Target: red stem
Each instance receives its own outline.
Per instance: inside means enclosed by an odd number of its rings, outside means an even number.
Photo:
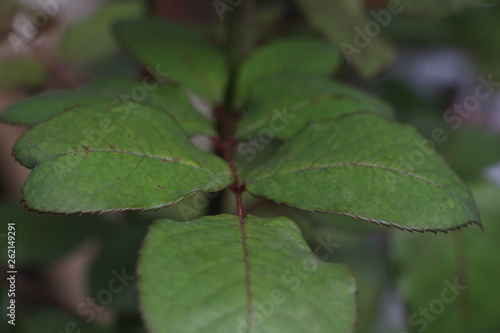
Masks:
[[[230,188],[236,197],[238,215],[241,225],[244,220],[244,216],[242,198],[242,194],[245,190],[245,186],[244,183],[240,182],[239,178],[238,173],[234,164],[234,161],[232,153],[234,148],[237,144],[237,140],[232,140],[229,142],[222,141],[223,155],[231,170],[231,173],[234,179],[234,180]]]
[[[230,112],[223,106],[217,108],[215,113],[217,118],[217,123],[219,136],[214,139],[215,144],[217,149],[224,158],[230,168],[234,180],[230,188],[236,196],[238,215],[241,223],[243,223],[244,217],[242,198],[242,193],[246,190],[244,183],[240,181],[234,162],[233,153],[234,148],[238,145],[238,141],[235,135],[235,126],[239,118],[239,114],[235,112]]]
[[[245,231],[245,223],[244,218],[245,216],[243,208],[242,194],[246,189],[244,183],[240,181],[233,157],[233,151],[239,142],[235,136],[235,125],[239,117],[239,113],[229,112],[223,107],[217,107],[216,112],[219,137],[214,138],[214,142],[217,149],[227,162],[234,180],[230,188],[235,195],[239,220],[239,224],[241,232],[245,272],[245,278],[247,305],[247,330],[250,331],[253,311],[252,299],[253,295],[251,287],[250,267],[247,243],[247,237]]]

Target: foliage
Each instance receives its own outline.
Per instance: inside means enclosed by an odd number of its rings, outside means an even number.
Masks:
[[[342,42],[357,39],[351,25],[367,26],[371,15],[362,1],[297,1],[309,24],[337,46],[309,34],[276,39],[256,48],[234,68],[227,64],[233,50],[225,49],[188,25],[158,18],[136,18],[118,22],[113,29],[118,41],[134,56],[143,69],[141,78],[105,77],[78,88],[46,92],[10,105],[0,116],[2,122],[30,127],[14,146],[14,154],[19,163],[32,170],[22,189],[26,207],[39,212],[69,214],[122,212],[128,221],[114,228],[102,217],[61,224],[42,221],[22,226],[60,236],[65,239],[49,251],[37,252],[53,239],[32,239],[28,252],[20,252],[20,263],[52,261],[89,237],[95,237],[103,243],[102,255],[91,265],[91,293],[106,290],[112,264],[131,272],[135,266],[135,252],[141,247],[137,265],[140,305],[146,325],[152,332],[249,332],[368,332],[385,289],[390,284],[388,271],[394,269],[379,252],[371,253],[373,239],[383,233],[364,221],[412,232],[446,232],[473,224],[482,228],[479,211],[469,188],[436,152],[434,145],[410,126],[395,123],[396,113],[387,101],[343,81]],[[401,272],[395,280],[412,313],[441,293],[441,281],[465,280],[480,291],[452,304],[429,330],[493,332],[497,324],[490,313],[476,310],[488,291],[480,288],[483,277],[478,271],[489,265],[483,259],[492,251],[496,232],[494,204],[484,205],[488,197],[499,196],[491,187],[474,185],[481,211],[491,211],[484,222],[492,231],[484,248],[476,245],[482,233],[443,235],[430,239],[427,235],[395,234],[389,256]],[[74,64],[82,69],[117,50],[113,38],[102,34],[104,48],[76,54],[89,40],[88,26],[107,27],[117,19],[134,17],[139,8],[132,2],[122,7],[115,3],[93,18],[71,27],[61,45],[62,58],[75,59]],[[387,39],[374,38],[368,47],[354,57],[351,65],[365,80],[373,77],[389,64],[395,48]],[[133,314],[137,299],[130,285],[108,305],[122,317]],[[35,315],[26,332],[73,320],[48,311]],[[473,5],[478,1],[442,2],[437,18]],[[482,132],[464,140],[462,136],[450,141],[468,152],[467,142],[477,139],[489,146],[496,138]],[[46,74],[41,68],[32,71],[37,75],[21,77],[14,85],[38,86]],[[408,14],[418,16],[436,4],[427,1],[420,4],[403,2]],[[183,221],[185,205],[192,205],[200,199],[199,218]],[[475,178],[480,162],[456,168],[460,176]],[[498,154],[483,154],[481,168],[498,159]],[[483,320],[460,324],[461,316],[470,313]],[[180,214],[150,212],[176,205]],[[334,252],[353,266],[353,270],[331,258]],[[444,153],[448,160],[466,161],[467,157]],[[201,136],[211,139],[207,149],[195,140]],[[434,142],[453,134],[432,132]],[[413,330],[420,324],[410,312],[409,322]],[[463,256],[473,264],[464,270],[461,266]],[[371,265],[360,265],[359,258],[370,257]],[[429,269],[428,259],[435,260],[439,269]],[[352,244],[339,251],[337,241]],[[362,317],[356,326],[357,308]],[[76,317],[79,326],[89,325]],[[406,97],[401,105],[411,106]]]

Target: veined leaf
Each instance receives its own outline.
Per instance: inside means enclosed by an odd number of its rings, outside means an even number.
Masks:
[[[332,46],[314,39],[292,39],[279,41],[262,47],[254,52],[242,66],[239,83],[239,90],[238,95],[242,103],[253,87],[264,81],[274,77],[293,74],[305,74],[321,76],[326,76],[332,73],[338,65],[340,61],[340,56],[338,50]]]
[[[196,32],[174,22],[148,18],[146,19],[118,23],[115,28],[117,36],[124,46],[138,58],[142,63],[169,73],[172,78],[196,93],[201,95],[213,102],[218,102],[222,100],[226,76],[226,69],[222,53]]]
[[[261,129],[270,129],[277,138],[288,139],[292,137],[311,121],[321,121],[336,118],[347,113],[360,112],[371,112],[380,114],[392,118],[392,111],[391,107],[379,99],[348,87],[337,82],[317,77],[292,76],[278,78],[264,82],[254,89],[248,101],[244,106],[244,116],[238,126],[237,133],[240,138],[247,138],[258,134]]]
[[[15,157],[25,166],[33,170],[23,187],[24,199],[29,207],[38,211],[63,213],[109,211],[132,209],[155,209],[170,205],[198,191],[218,191],[228,186],[231,182],[230,170],[224,161],[195,147],[174,119],[162,111],[136,103],[121,103],[111,109],[83,107],[75,108],[36,126],[19,139],[14,148]]]
[[[254,170],[247,175],[246,185],[250,193],[307,210],[345,215],[402,229],[419,231],[452,229],[471,223],[479,223],[479,215],[473,198],[468,189],[426,142],[411,128],[393,123],[377,115],[361,114],[350,114],[330,122],[313,123],[284,145],[274,158],[261,167]]]
[[[139,264],[141,300],[146,320],[152,332],[176,332],[180,333],[197,332],[292,332],[353,332],[355,316],[355,290],[353,278],[345,266],[320,262],[309,249],[296,225],[286,218],[263,219],[249,215],[241,225],[237,216],[220,215],[207,217],[188,222],[179,222],[168,220],[159,220],[146,238]]]
[[[140,81],[126,78],[108,78],[97,80],[80,89],[48,92],[13,104],[0,114],[0,120],[6,122],[14,124],[32,126],[37,124],[76,106],[84,106],[100,108],[109,108],[120,102],[132,101],[146,104],[164,110],[176,119],[182,126],[188,135],[214,135],[213,125],[193,107],[186,94],[180,87],[169,84],[159,84],[152,79]]]

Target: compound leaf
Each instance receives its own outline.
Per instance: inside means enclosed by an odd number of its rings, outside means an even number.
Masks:
[[[226,78],[226,69],[222,53],[196,32],[174,22],[148,18],[139,20],[122,22],[114,26],[118,38],[127,49],[131,52],[144,64],[168,72],[172,78],[193,91],[214,102],[221,102]]]
[[[274,77],[293,74],[304,74],[322,76],[326,76],[332,73],[336,69],[340,62],[340,55],[337,48],[314,39],[308,38],[297,38],[293,39],[283,40],[266,45],[255,51],[243,65],[241,71],[239,83],[239,91],[238,95],[241,101],[243,101],[252,88],[264,81]]]
[[[332,121],[311,124],[291,140],[286,143],[272,160],[248,174],[246,184],[250,193],[307,210],[345,215],[406,230],[446,230],[460,227],[470,223],[480,223],[477,209],[473,198],[468,189],[426,142],[412,128],[392,123],[384,118],[373,114],[350,114]]]
[[[64,213],[110,211],[133,209],[156,209],[170,205],[198,191],[219,191],[231,183],[230,171],[224,161],[195,147],[175,120],[164,112],[147,106],[133,103],[120,103],[112,108],[77,107],[36,126],[25,134],[15,145],[14,154],[23,165],[33,170],[23,187],[23,197],[29,207],[39,211]]]
[[[336,82],[318,77],[290,76],[278,78],[264,82],[254,89],[248,101],[244,106],[244,116],[238,126],[237,133],[240,138],[246,138],[257,135],[263,129],[270,129],[275,137],[282,139],[288,139],[292,137],[301,129],[311,121],[321,121],[336,118],[347,113],[360,112],[371,112],[380,114],[392,118],[392,111],[391,107],[379,99]]]
[[[108,78],[95,81],[79,89],[47,92],[34,97],[22,100],[8,107],[0,116],[0,120],[13,124],[33,126],[67,110],[77,106],[108,108],[113,106],[120,102],[132,101],[146,104],[163,110],[175,118],[182,126],[188,135],[214,135],[214,130],[212,124],[194,108],[186,94],[180,87],[170,84],[160,84],[149,78],[142,81],[125,78]]]
[[[333,326],[336,333],[353,332],[355,317],[355,288],[353,279],[346,266],[319,261],[308,247],[294,222],[284,217],[264,219],[249,215],[241,225],[238,216],[228,215],[207,216],[190,222],[179,222],[168,220],[158,220],[146,238],[139,263],[141,300],[146,320],[152,332],[256,332],[330,332]]]

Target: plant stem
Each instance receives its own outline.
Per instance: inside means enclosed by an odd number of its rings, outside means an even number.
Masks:
[[[250,267],[246,232],[245,227],[243,204],[242,195],[245,190],[245,185],[240,179],[237,168],[234,161],[233,152],[238,143],[235,133],[236,126],[239,116],[239,110],[237,110],[235,104],[237,89],[237,84],[241,65],[246,57],[250,53],[254,42],[253,33],[255,6],[255,0],[245,0],[231,13],[230,22],[228,26],[228,61],[229,75],[226,88],[224,104],[216,108],[215,113],[216,118],[218,135],[214,140],[217,149],[219,153],[226,161],[230,169],[234,180],[230,188],[235,195],[241,235],[241,240],[243,253],[244,271],[246,291],[246,301],[247,323],[246,330],[250,332],[253,314],[253,307],[252,302],[253,294],[251,284]],[[212,203],[222,206],[222,201],[220,198]]]
[[[235,194],[239,221],[239,225],[241,233],[241,240],[243,251],[243,256],[247,306],[247,331],[249,331],[251,327],[253,312],[253,307],[252,302],[253,294],[251,286],[250,267],[246,233],[245,226],[242,193],[246,190],[244,183],[240,181],[238,171],[234,162],[233,151],[238,142],[234,135],[234,131],[237,117],[237,114],[226,112],[224,108],[220,108],[216,111],[221,120],[221,125],[219,136],[214,139],[215,144],[219,153],[226,161],[231,171],[234,181],[230,187],[231,191]]]
[[[242,63],[252,50],[254,43],[255,8],[256,8],[255,0],[246,0],[234,9],[229,18],[229,23],[227,33],[228,64],[229,74],[225,95],[225,105],[228,110],[233,110],[236,94],[236,88],[239,75],[239,71]]]
[[[214,139],[216,141],[216,148],[218,155],[226,160],[232,168],[233,176],[237,175],[232,156],[232,150],[236,147],[238,143],[235,137],[235,127],[239,117],[239,110],[235,108],[236,90],[240,67],[242,63],[253,47],[254,41],[254,32],[255,9],[256,7],[255,0],[247,0],[236,6],[228,18],[229,22],[227,29],[227,64],[229,71],[223,105],[219,106],[215,109],[215,114],[218,137]],[[220,194],[212,199],[209,205],[208,212],[211,216],[220,213],[223,207],[223,196],[221,192]],[[243,212],[241,194],[233,190],[237,199],[238,210],[243,217]],[[232,188],[240,187],[243,188],[236,176]],[[227,149],[231,149],[231,153],[228,159]]]

